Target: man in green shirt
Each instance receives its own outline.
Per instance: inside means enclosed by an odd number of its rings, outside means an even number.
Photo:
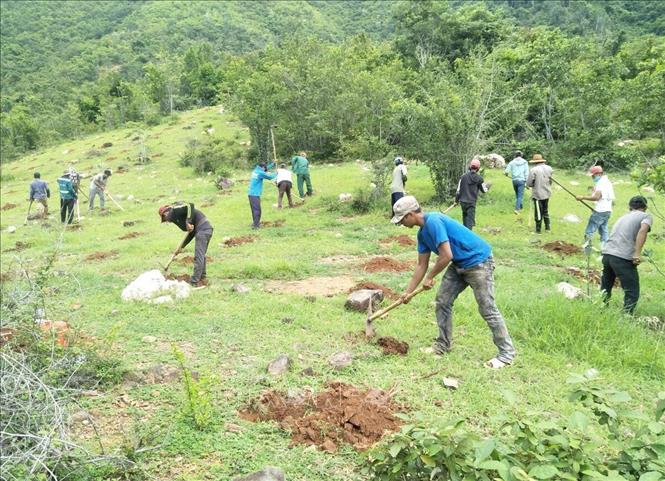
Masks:
[[[306,152],[302,151],[291,159],[292,172],[295,173],[297,177],[297,185],[300,198],[304,198],[303,183],[306,183],[307,189],[306,195],[309,196],[313,195],[313,190],[309,170],[309,163],[307,157]]]

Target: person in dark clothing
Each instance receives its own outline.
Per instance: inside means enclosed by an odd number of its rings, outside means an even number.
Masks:
[[[61,202],[61,222],[63,223],[71,224],[73,221],[74,212],[77,199],[77,194],[74,187],[69,171],[65,171],[61,177],[57,180],[59,187]]]
[[[194,286],[199,286],[201,281],[206,278],[206,255],[209,243],[213,233],[213,228],[204,214],[199,210],[195,208],[193,203],[188,204],[180,202],[172,205],[166,205],[159,208],[159,213],[162,223],[167,222],[172,222],[182,230],[188,233],[181,247],[175,252],[176,256],[195,238],[195,249],[194,270],[189,282]]]
[[[42,215],[45,219],[48,215],[48,198],[50,198],[50,190],[47,183],[39,178],[41,177],[39,172],[35,172],[33,176],[34,178],[33,182],[30,185],[29,200],[39,202],[43,207],[43,211]]]
[[[475,224],[475,209],[479,192],[487,193],[490,185],[485,184],[482,177],[478,172],[480,168],[480,161],[474,158],[470,163],[468,172],[461,177],[456,191],[455,202],[461,205],[463,220],[463,225],[471,231]]]

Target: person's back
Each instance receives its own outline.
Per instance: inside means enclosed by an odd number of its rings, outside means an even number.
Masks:
[[[551,196],[551,184],[552,168],[548,165],[541,163],[532,168],[529,174],[527,185],[532,188],[532,198],[540,200],[549,199]]]
[[[275,182],[278,186],[281,182],[285,181],[292,182],[292,175],[291,171],[285,168],[279,168],[276,172],[277,176]]]
[[[299,155],[294,156],[291,162],[292,164],[292,169],[295,174],[305,174],[309,173],[308,167],[309,163],[308,159],[306,157]]]
[[[645,223],[651,226],[653,221],[651,215],[641,210],[632,210],[617,220],[613,227],[609,237],[602,251],[603,254],[611,255],[628,260],[632,260],[635,249],[635,245],[637,234],[640,229],[642,224]]]
[[[41,200],[45,199],[49,196],[50,192],[49,191],[47,182],[40,179],[36,177],[30,185],[30,200]]]
[[[76,198],[75,193],[71,179],[68,177],[63,175],[63,176],[57,179],[59,187],[60,196],[62,200],[70,200]]]
[[[510,161],[505,170],[505,174],[510,174],[512,181],[526,181],[529,173],[528,163],[525,159],[519,156]]]
[[[614,189],[607,175],[603,175],[594,187],[593,192],[600,192],[601,196],[600,199],[595,202],[594,210],[597,212],[611,212],[613,207],[613,202],[615,199]]]
[[[474,170],[470,170],[460,178],[456,199],[459,202],[463,204],[476,204],[479,192],[483,190],[483,178]]]
[[[395,166],[393,170],[392,177],[392,182],[390,188],[392,193],[403,193],[405,190],[405,180],[407,176],[408,171],[406,166],[402,163]]]

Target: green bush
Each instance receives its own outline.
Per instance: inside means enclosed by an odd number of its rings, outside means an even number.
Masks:
[[[197,174],[206,174],[210,172],[218,174],[227,173],[232,169],[242,169],[247,168],[248,164],[246,150],[235,141],[231,140],[215,139],[204,142],[200,142],[196,140],[189,140],[186,151],[180,156],[180,165],[184,167],[192,167]]]

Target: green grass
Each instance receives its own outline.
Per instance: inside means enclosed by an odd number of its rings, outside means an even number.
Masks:
[[[130,417],[162,430],[162,448],[142,455],[141,464],[154,477],[177,480],[225,479],[270,465],[283,466],[290,480],[358,480],[365,455],[346,449],[332,455],[298,446],[290,448],[289,435],[270,422],[253,424],[240,420],[236,412],[266,388],[320,390],[328,379],[339,379],[356,385],[386,389],[398,383],[397,400],[433,419],[459,414],[474,428],[484,432],[497,428],[497,416],[509,412],[499,392],[512,390],[523,407],[572,413],[565,381],[569,373],[598,368],[606,383],[630,392],[636,406],[649,407],[665,376],[664,333],[651,331],[619,311],[623,293],[617,291],[609,307],[603,307],[595,293],[590,300],[566,301],[554,288],[561,280],[586,288],[564,272],[567,266],[587,268],[583,254],[564,258],[546,252],[537,245],[558,239],[581,245],[587,211],[556,187],[551,205],[553,231],[537,237],[527,225],[528,210],[518,219],[513,213],[512,186],[499,170],[485,172],[494,189],[478,205],[477,232],[492,244],[497,265],[495,283],[497,300],[519,351],[513,367],[495,373],[481,367],[496,351],[470,291],[462,293],[455,306],[455,350],[442,360],[420,352],[436,334],[431,294],[424,294],[375,324],[379,333],[407,341],[412,348],[406,357],[384,357],[376,346],[347,336],[363,329],[365,315],[344,310],[344,295],[306,300],[302,295],[265,292],[267,280],[299,280],[314,276],[345,276],[381,283],[399,292],[405,288],[411,273],[365,273],[360,266],[363,257],[380,254],[415,262],[415,248],[381,247],[378,240],[394,234],[416,235],[416,231],[390,225],[387,198],[385,211],[355,217],[328,211],[326,198],[369,185],[369,175],[358,162],[332,165],[314,158],[312,176],[317,195],[299,209],[276,211],[276,189],[266,182],[263,200],[264,221],[287,220],[283,227],[259,230],[257,242],[233,248],[218,247],[224,237],[253,234],[246,190],[249,172],[237,172],[232,195],[219,195],[209,178],[178,167],[178,156],[188,139],[202,136],[199,129],[183,130],[194,119],[201,126],[212,122],[216,134],[243,141],[249,136],[232,118],[212,108],[185,113],[173,124],[151,128],[147,142],[154,162],[140,167],[125,158],[138,152],[129,130],[97,135],[41,152],[2,167],[2,203],[17,203],[20,207],[2,212],[2,272],[35,271],[54,248],[59,252],[55,269],[67,276],[62,288],[47,299],[48,317],[69,321],[81,334],[102,340],[117,329],[113,350],[130,370],[162,363],[176,364],[169,345],[174,341],[185,353],[190,366],[215,378],[215,414],[209,430],[196,431],[181,413],[182,387],[178,384],[112,388],[103,397],[83,400],[85,407],[98,409],[131,431]],[[183,235],[173,225],[158,223],[157,206],[177,200],[214,204],[203,209],[216,229],[209,249],[211,286],[172,306],[154,306],[120,301],[120,290],[141,273],[165,263]],[[47,229],[34,222],[23,228],[31,171],[39,169],[54,193],[51,204],[54,215],[58,204],[56,177],[75,158],[78,171],[93,174],[106,167],[128,166],[129,172],[112,176],[108,191],[123,197],[133,193],[135,202],[120,201],[126,211],[121,213],[109,202],[110,216],[85,215],[80,231],[62,231],[55,215]],[[635,316],[665,316],[665,280],[647,262],[640,267],[642,294]],[[428,208],[446,207],[430,204],[433,193],[426,167],[411,164],[408,187]],[[638,191],[626,176],[612,175],[618,199],[612,223],[623,213],[628,199]],[[265,373],[266,364],[282,352],[293,358],[294,368],[282,378],[272,379]],[[347,371],[331,372],[325,360],[338,350],[350,350],[357,358]],[[664,258],[663,225],[657,218],[647,244],[656,260]],[[559,181],[582,193],[589,179],[580,172],[556,172]],[[439,382],[443,374],[460,378],[460,390],[448,392]],[[335,255],[358,256],[358,262],[326,264],[319,259]],[[100,261],[84,260],[92,251],[119,251],[117,256]],[[111,453],[121,444],[119,433],[101,432]],[[114,403],[121,394],[141,403],[134,407],[119,407]],[[19,240],[33,245],[21,253],[3,252]],[[230,286],[240,281],[252,289],[246,296],[231,292]],[[569,212],[582,218],[581,224],[568,224],[561,219]],[[242,433],[226,432],[223,425],[229,422],[242,425]],[[311,365],[320,376],[300,377],[300,370]],[[117,239],[132,230],[145,234],[129,241]],[[173,273],[188,273],[192,267],[174,263]],[[93,145],[105,155],[87,159],[86,155]],[[441,374],[424,380],[423,375],[442,368]],[[147,335],[156,336],[157,344],[141,341]],[[501,228],[499,233],[483,232],[483,227]],[[5,232],[8,225],[19,227],[15,234]],[[122,227],[124,220],[137,221],[133,227]],[[591,260],[593,270],[601,267],[595,256]],[[113,142],[112,148],[99,149],[103,142]],[[291,324],[281,323],[284,316],[295,319]],[[458,208],[450,214],[460,220]]]

